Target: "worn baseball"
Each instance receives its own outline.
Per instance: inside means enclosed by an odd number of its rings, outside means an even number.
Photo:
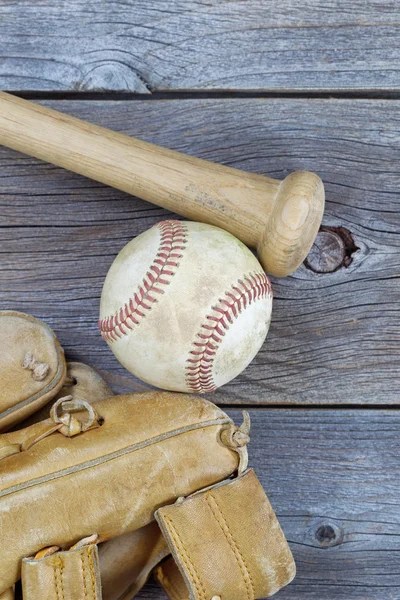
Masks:
[[[159,223],[127,244],[117,256],[107,275],[102,292],[99,325],[102,335],[121,364],[137,377],[152,385],[168,390],[196,393],[210,392],[231,380],[244,370],[260,349],[267,334],[271,318],[272,298],[271,285],[259,262],[249,249],[232,235],[219,228],[201,223],[169,220]]]

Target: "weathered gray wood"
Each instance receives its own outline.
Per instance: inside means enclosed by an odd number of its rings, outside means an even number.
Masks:
[[[51,106],[138,137],[236,167],[281,178],[298,167],[317,171],[325,181],[327,191],[326,226],[347,228],[359,249],[350,258],[351,264],[332,273],[316,273],[303,266],[291,277],[273,282],[275,296],[272,325],[264,348],[244,373],[213,396],[218,403],[294,403],[397,404],[400,375],[400,329],[399,294],[400,240],[399,236],[400,138],[398,133],[399,107],[396,101],[244,100],[211,100],[112,102],[50,102]],[[100,336],[96,325],[102,282],[114,257],[129,240],[168,214],[164,210],[53,167],[0,147],[0,307],[25,311],[45,320],[55,329],[70,358],[84,360],[110,374],[112,384],[122,391],[139,387],[116,361]]]
[[[400,86],[399,12],[396,0],[318,0],[302,3],[292,0],[247,1],[217,0],[202,3],[195,0],[128,0],[124,1],[72,0],[66,2],[18,0],[0,3],[0,88],[11,90],[119,90],[146,93],[163,90],[242,89],[265,90],[398,90]]]
[[[397,450],[400,413],[393,411],[340,410],[261,409],[252,411],[252,441],[249,448],[251,462],[258,474],[274,508],[293,551],[297,565],[297,576],[293,583],[277,595],[277,600],[393,600],[400,597],[399,555],[400,550],[400,458]],[[164,597],[154,584],[147,586],[137,598],[157,600]],[[229,411],[239,423],[240,411]]]

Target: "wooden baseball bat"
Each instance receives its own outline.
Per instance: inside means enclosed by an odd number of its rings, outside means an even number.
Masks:
[[[267,272],[280,278],[292,273],[302,262],[311,248],[321,223],[324,206],[324,186],[316,174],[304,171],[293,172],[282,181],[216,164],[157,146],[86,122],[5,93],[0,93],[0,144],[62,167],[156,204],[189,218],[218,226],[230,232],[251,247],[257,248],[260,261]]]

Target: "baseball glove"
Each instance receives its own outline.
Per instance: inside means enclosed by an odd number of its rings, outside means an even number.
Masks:
[[[102,569],[96,544],[108,542],[100,548],[100,556],[121,557],[118,550],[126,540],[129,551],[148,545],[137,561],[136,589],[131,585],[130,594],[135,593],[152,569],[168,552],[175,559],[159,566],[157,576],[172,599],[190,598],[204,600],[219,596],[224,599],[257,598],[269,596],[293,578],[295,569],[291,554],[275,516],[253,471],[246,471],[248,437],[244,428],[237,428],[221,410],[206,401],[180,394],[154,392],[98,400],[93,407],[85,402],[59,399],[53,406],[50,419],[0,437],[0,525],[2,532],[0,543],[0,593],[6,593],[22,575],[25,600],[69,598],[99,599],[101,595],[100,571],[106,588],[115,573],[111,561],[105,561]],[[163,532],[162,540],[154,522],[155,518]],[[128,586],[122,582],[122,595]],[[175,590],[185,589],[181,597]]]

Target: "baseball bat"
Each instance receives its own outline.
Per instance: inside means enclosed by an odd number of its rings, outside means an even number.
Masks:
[[[5,93],[0,93],[0,143],[13,149],[62,167],[156,204],[191,219],[215,225],[230,232],[251,247],[257,248],[259,259],[267,273],[280,277],[290,274],[303,262],[315,239],[322,219],[324,204],[324,186],[316,174],[305,171],[293,172],[282,181],[224,166],[177,152],[112,131]]]

